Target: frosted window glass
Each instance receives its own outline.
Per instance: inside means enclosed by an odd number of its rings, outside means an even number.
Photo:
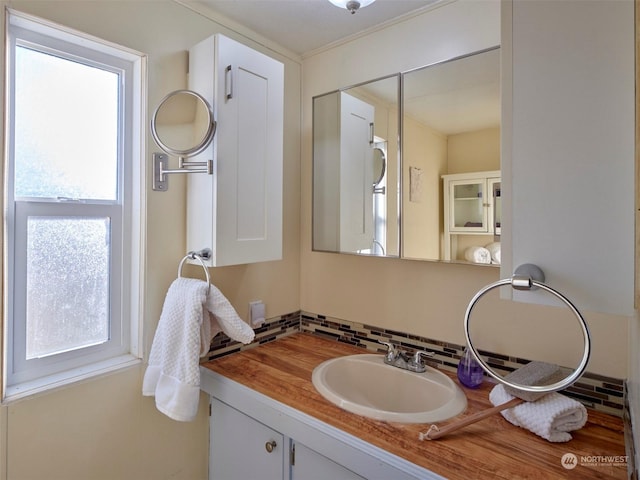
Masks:
[[[28,221],[27,260],[27,359],[37,358],[106,342],[109,338],[109,265],[110,223],[109,218],[55,217],[30,217]]]
[[[22,47],[16,47],[15,96],[15,197],[33,197],[105,200],[116,200],[118,179],[118,103],[119,75],[114,73]]]

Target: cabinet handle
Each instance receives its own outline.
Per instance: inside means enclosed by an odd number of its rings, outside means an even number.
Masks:
[[[228,65],[225,70],[225,96],[226,100],[229,100],[233,98],[233,87],[232,70],[232,66]]]
[[[277,445],[276,441],[272,440],[267,442],[266,441],[265,448],[268,453],[272,453],[276,447]]]

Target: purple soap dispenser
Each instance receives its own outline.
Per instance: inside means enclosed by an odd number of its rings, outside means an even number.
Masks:
[[[483,380],[484,372],[481,366],[474,357],[469,348],[465,348],[463,355],[458,363],[457,374],[458,378],[463,385],[469,388],[477,388],[482,384]]]

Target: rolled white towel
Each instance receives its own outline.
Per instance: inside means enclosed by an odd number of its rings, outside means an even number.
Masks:
[[[486,249],[490,252],[491,258],[492,263],[496,264],[500,264],[501,262],[501,246],[500,242],[494,242],[485,246]]]
[[[473,246],[469,247],[465,250],[465,259],[470,262],[481,264],[491,264],[491,253],[486,248],[477,246]]]
[[[568,432],[577,430],[583,427],[586,423],[588,416],[586,409],[583,405],[575,400],[553,391],[534,402],[525,402],[512,408],[501,411],[502,416],[512,424],[526,429],[551,442],[567,442],[573,438]],[[507,392],[502,384],[495,386],[490,393],[489,398],[494,407],[515,398]]]

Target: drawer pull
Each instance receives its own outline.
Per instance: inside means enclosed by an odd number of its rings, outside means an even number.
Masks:
[[[276,447],[277,445],[277,443],[273,440],[266,442],[265,446],[266,450],[268,453],[272,453]]]

